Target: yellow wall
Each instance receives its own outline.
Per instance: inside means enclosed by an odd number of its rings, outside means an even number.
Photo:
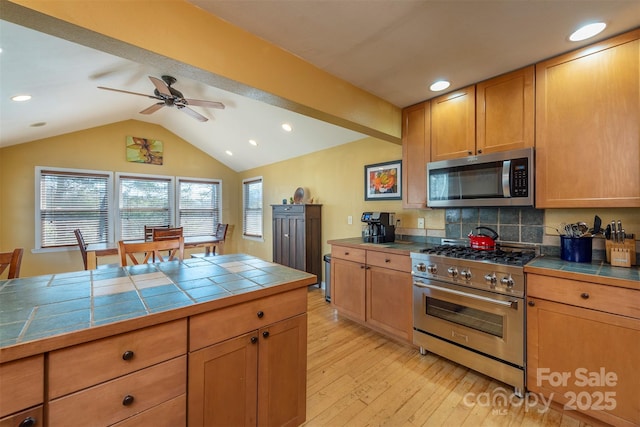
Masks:
[[[17,247],[25,248],[21,272],[21,277],[83,269],[81,257],[78,250],[32,254],[35,242],[34,228],[35,216],[35,166],[42,166],[175,176],[221,179],[223,202],[222,220],[234,226],[239,215],[241,187],[238,183],[238,174],[162,127],[133,120],[113,124],[0,149],[0,192],[3,202],[0,206],[0,250],[7,251]],[[125,136],[137,136],[164,141],[164,165],[153,165],[127,162],[125,155]],[[228,251],[235,251],[234,243],[240,233],[233,232],[229,244],[224,248]],[[117,258],[99,259],[100,263],[117,262]]]

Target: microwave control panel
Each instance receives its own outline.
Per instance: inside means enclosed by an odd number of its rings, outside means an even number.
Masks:
[[[526,158],[522,158],[518,159],[511,160],[511,186],[510,190],[511,194],[511,197],[528,197],[528,164]]]

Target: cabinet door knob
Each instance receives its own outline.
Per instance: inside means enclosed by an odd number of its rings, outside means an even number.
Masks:
[[[535,306],[535,302],[534,300],[530,300],[529,299],[528,304],[530,307],[534,307]]]
[[[385,263],[389,263],[392,261],[389,259],[385,259]]]
[[[365,269],[367,267],[364,265],[360,265],[361,270],[362,269]]]
[[[262,311],[258,311],[257,313],[257,317],[259,318],[263,318],[264,314],[264,312]]]
[[[472,151],[468,151],[468,155],[472,155],[473,154]]]
[[[344,252],[344,255],[347,256],[351,253],[348,252]]]
[[[256,344],[258,342],[258,338],[256,336],[252,336],[250,339],[250,341],[252,344]]]
[[[482,152],[482,151],[480,148],[477,152],[479,153],[477,154],[481,154]]]
[[[582,293],[580,296],[582,297],[580,298],[587,299],[589,298],[589,294],[585,292],[586,293]]]
[[[37,424],[37,420],[35,418],[31,417],[28,417],[23,420],[22,420],[18,426],[19,427],[32,427],[36,425]]]
[[[269,337],[269,333],[268,331],[264,331],[262,334],[262,335],[264,338],[268,338]]]
[[[122,358],[123,360],[127,361],[131,360],[134,356],[134,352],[130,350],[128,350],[123,353]]]
[[[132,404],[134,401],[134,397],[130,395],[126,395],[123,400],[122,403],[124,406],[128,406]]]

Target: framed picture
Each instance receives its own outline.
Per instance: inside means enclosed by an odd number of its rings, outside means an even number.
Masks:
[[[143,138],[140,137],[126,136],[126,159],[130,162],[144,163],[158,165],[163,165],[163,145],[162,141]]]
[[[401,200],[402,196],[401,160],[388,162],[369,165],[365,165],[365,200]]]

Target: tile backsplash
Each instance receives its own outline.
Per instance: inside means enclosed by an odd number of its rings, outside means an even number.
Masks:
[[[446,208],[445,213],[445,237],[450,238],[464,238],[472,231],[477,234],[476,227],[483,226],[491,228],[497,232],[501,241],[533,243],[543,244],[544,231],[544,210],[535,208],[495,207],[481,207],[479,208]]]

